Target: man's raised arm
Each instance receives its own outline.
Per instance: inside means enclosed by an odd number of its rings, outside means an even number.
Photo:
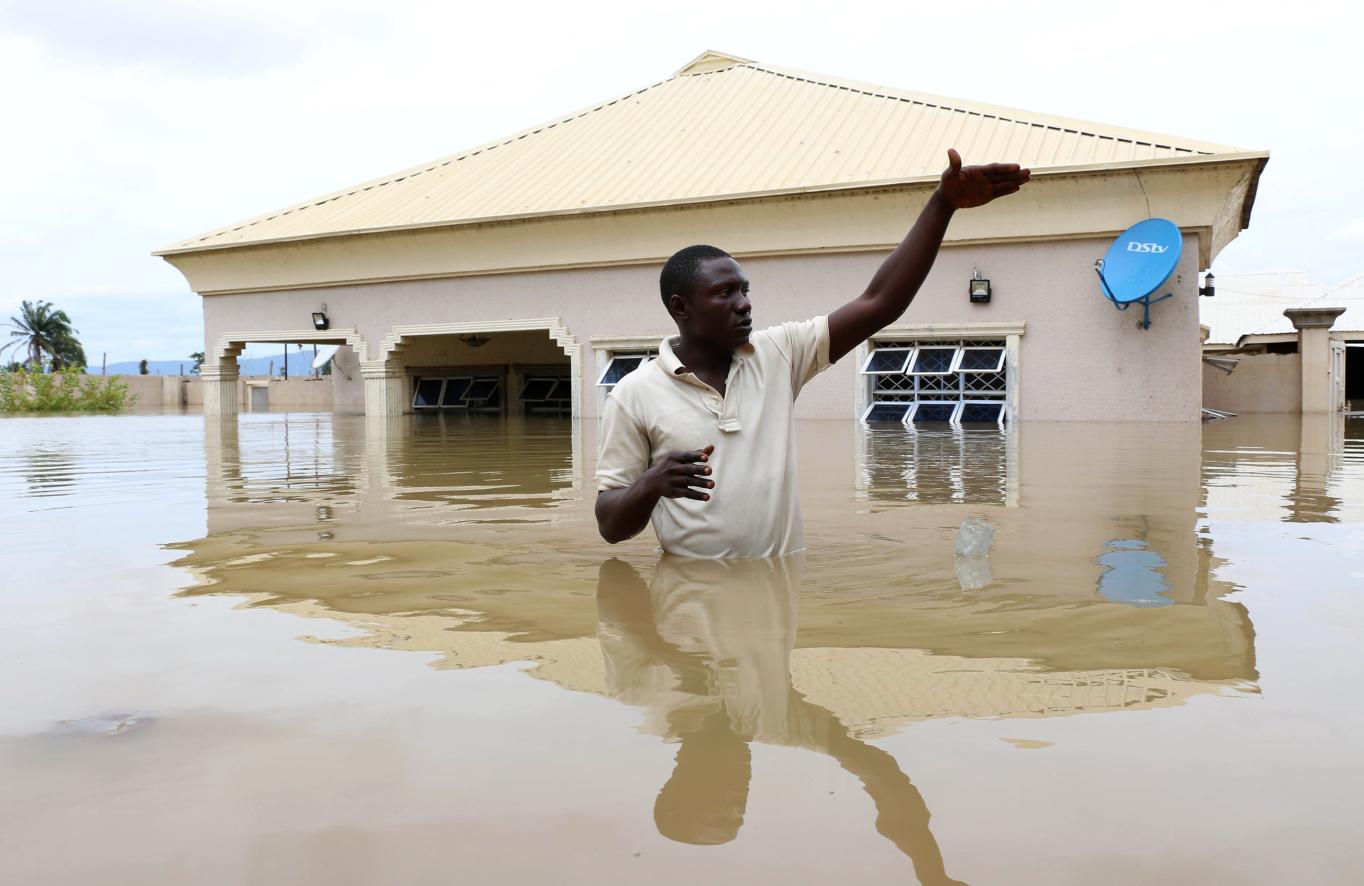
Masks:
[[[894,322],[905,312],[931,269],[952,216],[956,210],[976,207],[1017,191],[1030,180],[1030,171],[1015,164],[995,164],[963,167],[957,150],[948,149],[949,165],[916,222],[903,240],[880,267],[863,294],[834,311],[829,317],[830,361],[836,361],[878,331]]]

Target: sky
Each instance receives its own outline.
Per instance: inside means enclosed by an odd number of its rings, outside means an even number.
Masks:
[[[1217,274],[1300,269],[1329,284],[1364,272],[1364,99],[1364,5],[1351,3],[1139,2],[897,3],[472,3],[222,0],[0,0],[0,160],[8,171],[0,206],[0,324],[26,300],[48,300],[69,313],[91,360],[177,359],[202,348],[201,306],[181,275],[150,251],[198,233],[470,147],[667,78],[704,49],[875,83],[1270,151],[1250,227],[1215,260]]]

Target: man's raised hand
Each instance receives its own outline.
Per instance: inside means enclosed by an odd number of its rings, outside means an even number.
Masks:
[[[942,197],[954,209],[963,209],[981,206],[993,200],[1016,192],[1030,180],[1030,170],[1021,168],[1018,164],[993,163],[985,165],[963,166],[959,153],[954,149],[948,149],[949,166],[942,174],[938,190]]]
[[[675,451],[668,454],[648,471],[651,475],[650,489],[660,497],[673,498],[687,498],[707,502],[711,496],[703,490],[714,488],[715,484],[708,476],[713,472],[707,462],[715,447],[709,444],[704,449],[689,451]]]

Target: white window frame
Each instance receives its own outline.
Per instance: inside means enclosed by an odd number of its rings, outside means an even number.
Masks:
[[[467,409],[467,402],[462,402],[456,405],[445,405],[444,400],[444,392],[449,388],[450,382],[469,382],[465,387],[466,392],[469,385],[470,387],[474,380],[472,376],[452,376],[443,378],[442,395],[440,404],[438,408],[445,409]]]
[[[550,387],[547,393],[552,393],[559,383],[567,379],[562,376],[528,375],[523,380],[521,390],[516,398],[519,403],[538,403],[561,402],[551,400],[547,397],[538,399],[526,399],[524,394],[529,385],[535,382],[550,382]]]
[[[1021,357],[1021,341],[1026,332],[1025,320],[991,322],[947,324],[895,324],[880,331],[868,341],[859,344],[855,355],[859,366],[864,365],[867,351],[874,347],[876,342],[916,342],[929,345],[934,341],[956,342],[966,340],[1005,340],[1006,404],[1006,425],[1012,426],[1018,421],[1023,401],[1020,381],[1025,370]],[[874,398],[867,382],[868,377],[856,372],[852,377],[851,399],[854,417],[863,415],[867,406]]]
[[[904,424],[912,427],[915,423],[915,418],[920,407],[927,405],[932,406],[952,406],[952,411],[945,423],[950,425],[954,423],[959,410],[959,401],[951,400],[934,401],[928,400],[917,400],[911,402],[911,407],[907,412],[903,420]]]
[[[859,375],[882,375],[905,374],[915,355],[917,348],[913,347],[891,347],[887,348],[869,348],[866,356],[861,365]],[[907,355],[900,370],[870,370],[870,365],[878,353],[903,352]]]
[[[441,410],[446,381],[445,377],[419,377],[414,385],[412,399],[412,409],[417,410]],[[420,395],[421,385],[426,382],[438,382],[439,386],[434,405],[421,404],[417,402]]]
[[[962,346],[955,344],[944,344],[942,345],[916,345],[912,354],[912,359],[906,366],[903,374],[911,376],[944,376],[956,374],[955,366],[960,358]],[[941,371],[914,371],[914,363],[923,351],[944,351],[953,350],[952,358],[948,362],[948,369]]]
[[[989,374],[1004,371],[1007,361],[1008,349],[1006,344],[999,346],[992,346],[968,345],[960,347],[956,356],[953,361],[953,372],[958,372],[970,374]],[[967,352],[974,350],[997,350],[1001,352],[995,368],[989,369],[965,369],[961,367]]]
[[[469,388],[481,381],[492,382],[493,386],[492,392],[482,399],[486,402],[489,399],[500,394],[502,389],[502,379],[492,376],[472,376]],[[465,390],[466,397],[460,398],[466,400],[465,404],[461,407],[445,407],[448,408],[469,408],[467,398],[468,388]]]
[[[647,352],[635,351],[620,351],[610,353],[596,380],[596,387],[609,390],[619,382],[606,383],[604,380],[617,359],[633,359],[641,356],[643,361],[625,375],[643,369],[657,357]]]
[[[968,400],[964,399],[958,403],[957,409],[952,420],[952,424],[959,426],[963,425],[962,414],[967,406],[976,405],[1001,406],[998,418],[994,423],[997,427],[1004,427],[1007,414],[1007,403],[1000,397],[999,399],[974,399]],[[972,424],[989,424],[989,422],[972,422]]]
[[[885,406],[904,407],[908,410],[912,410],[914,403],[911,401],[873,401],[867,405],[861,414],[861,421],[865,423],[869,421],[868,417],[875,407]],[[901,420],[903,423],[903,416]]]

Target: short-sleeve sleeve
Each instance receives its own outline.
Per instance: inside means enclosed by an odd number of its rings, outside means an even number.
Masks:
[[[596,473],[596,486],[599,491],[627,487],[636,481],[649,467],[650,449],[647,435],[642,427],[619,402],[617,397],[607,394],[601,425],[601,444]]]
[[[798,394],[804,385],[830,365],[830,336],[827,316],[820,316],[808,320],[783,324],[770,329],[769,334],[790,365],[793,395]]]

